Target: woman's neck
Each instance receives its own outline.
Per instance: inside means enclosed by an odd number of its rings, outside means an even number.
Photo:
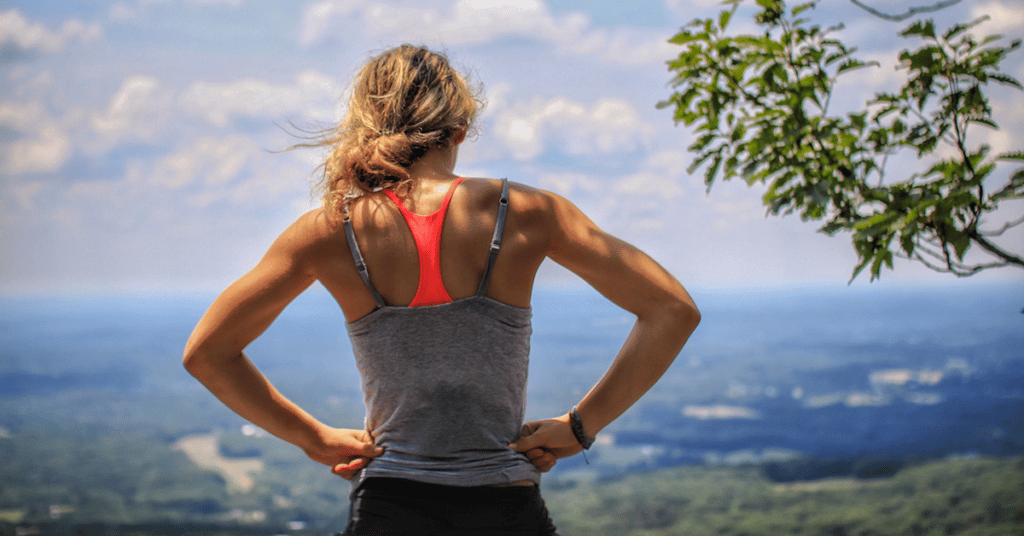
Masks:
[[[458,148],[457,143],[444,147],[432,147],[418,159],[409,166],[408,171],[414,183],[424,179],[445,180],[455,179],[454,168],[457,160]]]

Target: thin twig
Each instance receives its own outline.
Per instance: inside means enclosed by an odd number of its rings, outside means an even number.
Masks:
[[[926,6],[910,7],[904,14],[888,14],[875,9],[865,4],[858,0],[849,0],[855,5],[880,18],[895,22],[899,22],[912,17],[917,14],[937,11],[959,3],[962,0],[948,0],[942,1],[930,6]]]
[[[877,169],[879,176],[879,181],[878,185],[880,188],[884,186],[885,170],[890,153],[889,151],[882,152],[883,156],[881,166]]]
[[[944,273],[952,273],[960,277],[966,277],[974,274],[982,270],[1007,266],[1010,263],[1002,262],[996,262],[985,264],[978,264],[971,266],[961,263],[955,262],[949,267],[933,264],[916,251],[913,255],[906,255],[901,252],[895,252],[896,257],[914,261],[920,262],[930,269],[937,272]],[[927,253],[934,255],[931,251]]]
[[[1008,263],[1024,267],[1024,258],[1019,257],[1004,250],[994,244],[979,234],[976,230],[966,229],[966,234],[982,248],[991,254],[1002,259]]]
[[[984,236],[993,237],[1000,236],[1006,231],[1010,229],[1019,225],[1024,224],[1024,217],[1023,217],[1015,221],[1005,223],[1002,228],[997,231],[986,231],[978,230],[978,234]]]

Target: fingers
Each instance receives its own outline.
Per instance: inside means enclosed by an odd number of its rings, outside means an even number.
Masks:
[[[547,472],[554,466],[557,460],[553,453],[552,453],[540,448],[534,448],[525,452],[525,454],[532,464],[541,472]]]
[[[379,447],[375,446],[372,442],[365,444],[361,450],[358,454],[364,457],[369,458],[373,458],[381,455],[384,451],[383,447]]]
[[[375,445],[373,437],[369,433],[364,430],[354,431],[356,430],[348,430],[351,439],[347,439],[338,452],[343,456],[360,456],[368,458],[373,458],[382,454],[384,449]]]
[[[532,449],[541,448],[545,450],[550,451],[561,446],[552,434],[556,430],[558,423],[554,420],[535,421],[529,422],[523,425],[521,437],[509,445],[516,452],[524,453]]]
[[[359,470],[363,468],[369,460],[364,457],[356,457],[348,462],[335,465],[331,472],[347,480],[351,480]]]
[[[347,480],[351,480],[359,470],[366,466],[370,459],[380,456],[384,451],[384,448],[375,446],[372,441],[363,444],[354,454],[343,454],[343,457],[352,456],[347,462],[339,463],[332,467],[332,473],[333,473]]]
[[[538,448],[542,445],[542,441],[536,433],[540,427],[539,423],[534,422],[523,424],[521,437],[509,445],[514,451],[522,453],[532,449]]]

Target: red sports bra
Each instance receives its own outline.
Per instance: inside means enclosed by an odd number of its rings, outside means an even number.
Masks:
[[[452,183],[440,207],[430,215],[420,215],[409,211],[393,191],[389,189],[384,190],[385,194],[395,202],[403,216],[413,236],[417,248],[419,264],[419,280],[416,294],[409,307],[445,304],[453,301],[443,284],[440,260],[440,242],[445,216],[453,193],[464,178],[460,177]]]

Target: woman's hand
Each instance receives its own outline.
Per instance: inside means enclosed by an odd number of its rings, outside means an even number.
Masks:
[[[509,446],[517,452],[524,453],[534,466],[542,472],[547,472],[553,467],[558,459],[574,455],[582,451],[582,447],[573,433],[569,421],[569,415],[567,414],[556,418],[529,422],[523,425],[522,434],[519,439]]]
[[[316,444],[302,449],[310,459],[330,467],[333,473],[346,479],[350,479],[372,459],[383,453],[383,448],[376,447],[370,434],[364,430],[344,429],[325,427],[320,433]]]

